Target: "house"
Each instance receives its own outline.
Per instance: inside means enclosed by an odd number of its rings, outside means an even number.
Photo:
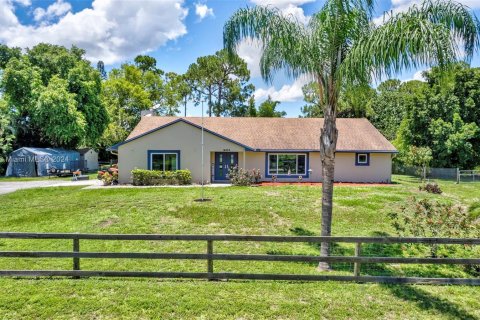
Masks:
[[[93,171],[98,170],[99,166],[98,161],[98,152],[91,148],[83,148],[78,150],[80,157],[81,161],[83,161],[85,168],[89,171]]]
[[[131,171],[136,168],[142,169],[163,170],[190,169],[194,182],[200,182],[202,175],[202,142],[201,138],[202,120],[204,129],[204,172],[205,182],[224,182],[228,180],[228,169],[233,166],[249,169],[260,169],[263,180],[270,181],[274,175],[278,181],[302,181],[320,182],[322,178],[322,167],[320,157],[320,130],[323,125],[323,118],[231,118],[169,117],[152,117],[143,117],[125,141],[110,148],[112,152],[118,154],[119,178],[120,183],[131,183]],[[335,180],[341,182],[366,182],[387,183],[391,181],[392,156],[398,151],[367,119],[343,119],[337,119],[337,127],[339,131],[336,156]]]

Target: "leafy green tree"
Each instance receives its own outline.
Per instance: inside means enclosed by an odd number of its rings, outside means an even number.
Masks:
[[[405,115],[404,99],[405,93],[400,90],[402,84],[400,80],[390,79],[380,84],[377,88],[377,93],[372,100],[371,107],[368,117],[374,126],[389,140],[394,140],[401,122]]]
[[[77,105],[74,94],[69,92],[67,80],[61,79],[55,76],[49,81],[48,85],[41,93],[36,104],[34,114],[34,120],[37,127],[42,128],[42,138],[48,141],[55,146],[68,148],[72,146],[80,145],[85,135],[86,125],[85,115],[77,109]]]
[[[156,59],[150,56],[144,55],[138,55],[134,60],[136,66],[144,73],[149,71],[162,74],[164,72],[156,68],[157,63]]]
[[[268,96],[268,99],[261,103],[258,109],[257,113],[258,117],[285,117],[287,112],[283,111],[277,111],[276,108],[280,103],[281,102],[272,100],[270,96]]]
[[[13,126],[11,124],[11,119],[10,114],[8,111],[6,102],[4,100],[0,100],[0,174],[4,174],[8,160],[9,155],[12,150],[13,143],[15,138],[15,134]]]
[[[157,92],[151,92],[145,89],[142,77],[142,71],[133,65],[123,64],[120,69],[111,69],[108,80],[104,82],[101,97],[102,102],[107,108],[110,121],[103,135],[101,143],[102,147],[108,147],[125,139],[134,127],[138,124],[143,110],[149,110],[155,105],[151,99],[156,97]],[[153,85],[148,88],[153,89]]]
[[[166,73],[166,82],[165,89],[166,101],[167,105],[171,106],[171,110],[178,110],[182,105],[184,109],[184,116],[187,116],[187,104],[188,100],[192,93],[192,88],[190,83],[185,75],[179,75],[173,72]]]
[[[250,77],[250,73],[244,60],[235,54],[229,56],[226,50],[221,50],[212,55],[199,57],[196,62],[190,65],[188,70],[186,76],[192,85],[193,91],[193,102],[198,105],[205,100],[208,104],[208,108],[207,112],[209,116],[216,115],[214,116],[241,114],[246,107],[247,102],[254,90],[254,86],[248,83]]]
[[[13,58],[17,58],[18,59],[21,57],[22,53],[21,54],[21,49],[16,47],[12,48],[11,48],[4,44],[0,44],[0,69],[4,69],[9,61]]]
[[[432,149],[436,156],[435,161],[436,165],[443,167],[451,166],[452,162],[462,168],[470,168],[475,164],[473,161],[478,155],[478,151],[473,148],[473,139],[480,137],[480,130],[476,123],[464,123],[459,114],[455,112],[452,122],[447,122],[442,119],[438,119],[433,121],[429,129],[432,136]]]
[[[366,116],[370,109],[372,100],[375,95],[375,91],[367,84],[358,85],[346,86],[342,88],[339,94],[338,109],[337,117],[348,118],[361,118]],[[323,108],[320,103],[318,82],[310,82],[302,87],[305,102],[308,103],[301,108],[302,113],[301,117],[323,117]]]
[[[306,118],[323,117],[323,110],[319,98],[319,88],[317,83],[313,82],[309,82],[302,87],[303,96],[306,103],[301,109],[302,117]]]
[[[331,235],[333,188],[336,144],[338,137],[336,122],[341,88],[347,85],[361,85],[369,83],[373,74],[380,78],[385,75],[389,76],[410,67],[422,64],[444,66],[458,59],[458,50],[454,38],[462,40],[464,53],[468,59],[472,56],[478,41],[478,26],[476,18],[467,7],[452,1],[426,1],[419,5],[413,5],[406,11],[391,16],[381,25],[372,24],[372,14],[374,10],[374,0],[327,0],[318,13],[314,13],[306,26],[269,5],[237,10],[224,27],[224,44],[230,53],[234,53],[239,43],[246,38],[259,39],[264,44],[260,67],[263,78],[268,81],[272,80],[274,73],[282,70],[295,79],[305,73],[313,77],[319,88],[320,105],[323,109],[324,122],[321,130],[320,147],[323,180],[322,191],[322,237]],[[321,248],[322,257],[329,254],[329,243],[322,243]],[[323,270],[329,268],[328,263],[320,263],[319,268]]]
[[[85,51],[73,46],[70,50],[60,46],[45,44],[40,44],[19,55],[13,54],[5,65],[0,85],[9,111],[12,115],[12,123],[16,133],[15,147],[26,146],[61,146],[67,148],[73,148],[83,145],[95,146],[106,127],[108,122],[107,112],[99,97],[101,89],[101,79],[99,74],[83,56]],[[54,121],[46,121],[45,115],[50,114],[51,110],[40,110],[41,107],[50,108],[51,106],[46,99],[47,95],[53,98],[65,93],[65,86],[58,83],[66,84],[66,90],[74,100],[74,111],[70,103],[70,97],[68,102],[61,105],[69,108],[62,113],[57,107],[58,115]],[[66,115],[64,127],[74,130],[69,134],[62,131],[61,136],[57,137],[52,132],[57,132],[60,115]],[[84,129],[78,130],[69,126],[68,122],[72,121],[71,115],[79,116],[73,123],[82,125]],[[39,100],[43,93],[43,101]],[[56,82],[50,86],[50,81]],[[55,89],[59,91],[54,94]]]

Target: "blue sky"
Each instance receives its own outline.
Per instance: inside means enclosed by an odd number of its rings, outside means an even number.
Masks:
[[[295,15],[300,21],[320,9],[324,1],[306,0],[150,0],[85,0],[79,1],[57,0],[0,0],[0,42],[13,46],[30,47],[40,42],[48,42],[69,46],[74,44],[87,50],[87,57],[94,63],[102,59],[109,69],[132,60],[137,54],[148,54],[156,58],[160,69],[182,73],[200,56],[212,54],[222,48],[222,32],[225,21],[239,8],[249,6],[270,4],[278,7],[283,12]],[[259,48],[248,44],[243,44],[238,52],[247,62],[252,73],[252,81],[256,87],[256,98],[259,103],[269,95],[282,102],[279,109],[286,111],[288,117],[297,117],[303,104],[301,90],[304,80],[287,79],[280,73],[272,84],[267,84],[260,78],[258,70]],[[380,19],[385,11],[400,12],[420,0],[377,0],[376,17]],[[422,69],[406,71],[397,77],[403,80],[418,78]],[[460,0],[464,4],[470,6],[480,17],[480,0]],[[188,113],[192,115],[199,115],[199,110],[190,106]],[[480,59],[477,55],[471,63],[475,66],[480,66]]]

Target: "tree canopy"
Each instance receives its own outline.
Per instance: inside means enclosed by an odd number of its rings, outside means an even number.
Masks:
[[[101,87],[101,80],[100,75],[83,56],[86,52],[76,47],[69,49],[59,46],[42,43],[22,53],[15,48],[11,49],[4,47],[0,48],[3,71],[0,87],[2,91],[6,106],[6,111],[10,117],[12,125],[16,133],[14,146],[44,146],[74,148],[81,145],[87,145],[94,146],[101,136],[108,123],[107,111],[99,98]]]

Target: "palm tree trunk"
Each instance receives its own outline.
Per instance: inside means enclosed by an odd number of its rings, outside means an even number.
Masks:
[[[321,236],[330,236],[331,232],[333,201],[334,173],[335,157],[336,146],[338,135],[338,131],[336,127],[336,120],[335,107],[327,106],[324,110],[324,123],[321,131],[320,144],[320,153],[322,164],[323,183],[322,184],[322,213]],[[320,256],[328,256],[330,252],[330,245],[326,242],[322,242],[321,245]],[[330,265],[325,262],[320,262],[317,270],[324,271],[330,269]]]

